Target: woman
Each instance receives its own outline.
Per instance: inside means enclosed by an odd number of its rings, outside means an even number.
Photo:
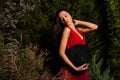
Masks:
[[[66,53],[66,49],[68,49],[75,45],[79,44],[86,45],[85,39],[85,35],[84,37],[83,33],[86,33],[97,29],[98,27],[97,25],[92,23],[78,20],[74,19],[74,21],[70,13],[66,10],[62,9],[63,10],[58,10],[57,14],[56,15],[56,19],[55,30],[54,28],[56,35],[56,36],[60,37],[56,39],[58,39],[59,51],[59,53],[64,62],[75,71],[77,72],[78,71],[85,71],[85,72],[79,75],[74,75],[70,73],[72,72],[69,72],[68,68],[65,66],[61,68],[61,77],[62,79],[60,80],[89,80],[88,75],[88,70],[87,72],[88,66],[90,64],[84,63],[84,64],[79,66],[75,66],[67,56]],[[83,28],[77,28],[74,26],[79,25],[86,26]]]

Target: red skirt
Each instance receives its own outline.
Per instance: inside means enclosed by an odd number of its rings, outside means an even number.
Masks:
[[[73,75],[69,72],[68,71],[66,67],[63,67],[60,72],[61,74],[61,80],[89,80],[88,70],[86,70],[83,74],[79,75]]]

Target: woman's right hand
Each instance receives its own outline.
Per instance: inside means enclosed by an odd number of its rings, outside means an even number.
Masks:
[[[80,71],[87,70],[89,65],[90,64],[86,64],[86,63],[80,66],[76,67],[75,66],[75,71]]]

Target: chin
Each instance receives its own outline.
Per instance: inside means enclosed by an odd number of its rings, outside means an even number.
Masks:
[[[70,23],[67,23],[68,26],[70,26]]]

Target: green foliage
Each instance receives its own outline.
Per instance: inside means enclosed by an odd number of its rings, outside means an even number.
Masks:
[[[4,44],[3,37],[0,32],[0,56],[3,54],[4,50]]]
[[[19,35],[22,36],[21,42],[22,41],[27,44],[27,43],[32,42],[34,43],[37,42],[35,43],[42,42],[48,38],[51,37],[50,33],[51,31],[50,30],[51,26],[50,28],[50,21],[49,23],[47,15],[44,15],[44,14],[40,12],[34,11],[34,12],[30,14],[30,16],[23,17],[20,21],[18,25],[20,26],[16,31],[16,32],[18,35],[19,37]],[[37,15],[34,15],[35,14]]]
[[[119,13],[120,9],[119,5],[120,5],[117,1],[113,0],[109,0],[109,6],[108,11],[109,11],[108,15],[109,19],[108,17],[109,25],[108,24],[109,28],[109,29],[111,32],[109,35],[111,39],[111,44],[109,50],[110,55],[112,53],[113,54],[114,53],[118,54],[116,53],[119,53],[120,43],[119,38],[120,40],[120,23],[119,25],[120,21],[120,14]],[[112,51],[111,49],[113,48],[116,49]],[[113,17],[110,17],[111,16]]]
[[[47,69],[43,69],[46,67],[44,67],[44,63],[48,58],[47,59],[48,54],[49,54],[47,50],[41,50],[39,54],[40,55],[36,55],[36,53],[28,47],[24,49],[23,49],[19,55],[18,53],[15,57],[14,55],[13,61],[15,61],[10,63],[12,64],[8,66],[6,63],[8,58],[4,52],[4,54],[1,58],[0,56],[0,77],[1,77],[0,79],[3,80],[8,80],[9,78],[13,80],[37,80],[35,79],[40,80],[39,78],[43,77],[42,76],[46,77],[45,76],[41,74],[45,74],[46,72],[50,72],[48,71],[44,71]],[[47,74],[50,75],[50,74],[51,73]],[[50,78],[49,76],[48,78]],[[9,71],[10,70],[12,71]]]
[[[119,15],[120,9],[120,5],[118,0],[104,0],[100,1],[94,0],[46,0],[27,0],[29,1],[23,0],[17,0],[19,1],[13,0],[1,0],[0,11],[1,15],[0,17],[1,19],[0,24],[1,24],[0,28],[5,38],[11,39],[7,43],[16,41],[16,39],[23,43],[22,46],[25,45],[25,46],[31,42],[40,45],[39,49],[40,48],[42,47],[46,48],[51,47],[51,40],[52,42],[51,35],[53,30],[54,22],[54,17],[57,10],[61,8],[67,9],[73,16],[73,18],[92,22],[97,24],[100,25],[98,31],[87,34],[87,43],[88,45],[91,49],[93,54],[98,50],[102,50],[106,52],[105,57],[104,61],[106,61],[105,64],[107,61],[107,65],[111,63],[110,68],[116,80],[120,79],[119,74],[120,76],[120,61],[119,63],[120,57],[119,53],[120,51],[120,23],[120,13]],[[4,46],[1,35],[0,38],[0,56],[2,55],[4,57],[0,57],[1,65],[0,66],[0,73],[1,79],[5,80],[6,76],[10,76],[10,77],[14,76],[19,78],[21,77],[25,77],[29,80],[34,78],[35,76],[39,77],[38,76],[39,71],[43,70],[44,59],[37,56],[31,50],[33,49],[27,49],[23,50],[23,52],[19,54],[18,53],[13,55],[14,54],[7,55],[7,53],[4,53]],[[94,78],[98,80],[106,80],[104,79],[109,80],[109,68],[104,71],[103,74],[100,70],[102,64],[102,60],[97,63],[95,61],[95,56],[93,62],[93,68]],[[103,2],[104,5],[98,7],[98,4],[95,3],[95,1],[99,3],[99,2]],[[9,66],[10,69],[12,65],[13,67],[13,72],[11,71],[7,71]],[[4,64],[7,63],[12,60],[14,62],[10,65]],[[12,75],[5,74],[8,72],[12,72]],[[108,7],[107,8],[106,10],[102,8],[106,8],[104,6]],[[14,45],[12,45],[14,49],[16,49],[16,47],[14,48]],[[15,45],[19,45],[16,42]],[[13,49],[9,49],[10,52]],[[109,20],[105,22],[104,23],[105,20]],[[80,27],[82,26],[77,26]],[[14,33],[15,30],[15,35]],[[11,58],[8,57],[10,56]],[[26,75],[24,74],[27,73]]]
[[[116,80],[120,79],[120,75],[119,77],[120,73],[120,23],[119,25],[120,21],[120,13],[119,15],[120,9],[120,5],[119,0],[108,0],[108,8],[107,9],[108,13],[107,14],[108,20],[109,34],[110,44],[108,48],[108,53],[107,57],[108,55],[107,64],[111,64],[111,67],[112,73]]]
[[[5,79],[6,76],[3,76],[7,73],[5,73],[5,69],[3,68],[4,66],[4,61],[3,56],[4,58],[4,52],[5,48],[4,45],[3,38],[0,32],[0,76],[2,80],[6,80]]]
[[[113,80],[113,78],[110,74],[110,70],[108,66],[104,71],[101,69],[103,64],[103,59],[100,58],[100,55],[101,51],[97,50],[99,51],[95,51],[97,52],[93,55],[90,65],[90,70],[89,68],[90,74],[92,79],[90,80]],[[99,54],[98,55],[98,53],[99,53]]]
[[[49,44],[50,46],[51,40],[51,36],[53,31],[54,23],[54,18],[57,10],[61,8],[67,9],[71,14],[72,12],[73,18],[77,19],[84,20],[96,23],[100,23],[99,14],[98,16],[99,11],[100,10],[96,9],[95,1],[93,0],[94,1],[88,0],[87,2],[84,0],[78,0],[74,1],[70,0],[65,1],[51,0],[53,1],[45,0],[41,0],[39,4],[35,7],[33,11],[28,14],[30,15],[25,15],[25,16],[21,18],[18,24],[18,27],[16,31],[17,35],[16,37],[18,37],[20,41],[21,41],[25,44],[30,43],[28,42],[39,43],[41,46],[42,47],[46,46],[47,48]],[[92,34],[90,38],[93,36]],[[88,8],[89,6],[89,10]]]
[[[27,49],[23,50],[23,52],[19,54],[19,55],[16,60],[17,69],[16,73],[17,71],[16,75],[17,74],[16,78],[18,79],[25,80],[23,79],[29,80],[27,79],[32,80],[37,79],[39,76],[39,72],[43,70],[43,65],[44,59],[41,55],[41,57],[37,56],[36,58],[34,51],[33,53],[29,48],[25,48]]]

